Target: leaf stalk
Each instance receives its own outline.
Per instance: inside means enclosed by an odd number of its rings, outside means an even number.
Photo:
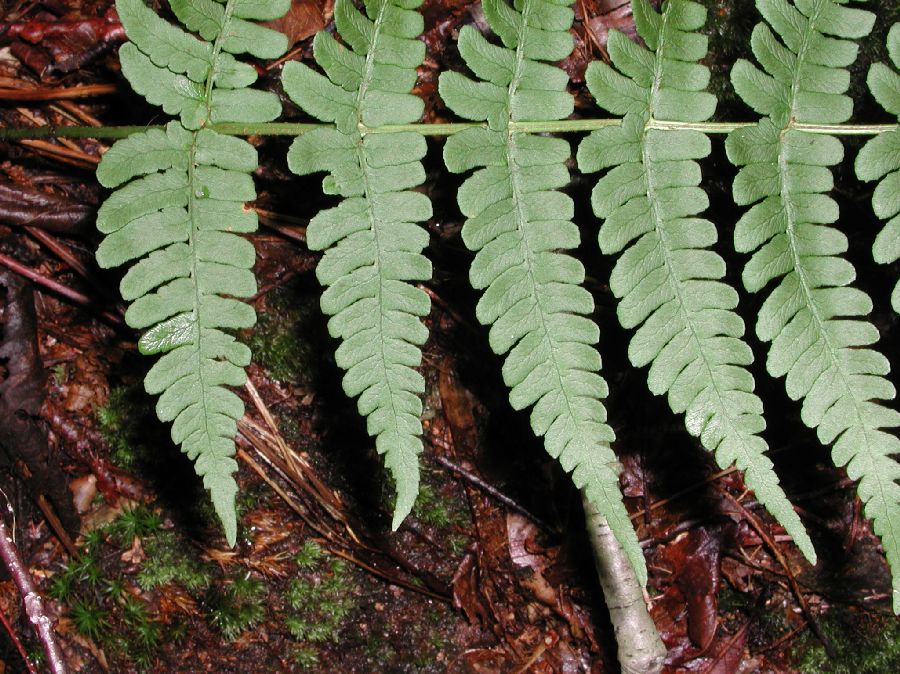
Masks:
[[[151,129],[163,129],[164,125],[103,126],[57,126],[49,125],[38,127],[0,128],[0,140],[15,140],[57,138],[119,139]],[[329,127],[334,125],[319,123],[268,122],[251,124],[239,123],[210,124],[210,128],[221,134],[239,136],[298,136],[318,128]],[[552,121],[546,122],[510,122],[510,130],[525,133],[568,133],[590,131],[609,126],[618,126],[622,121],[618,118],[596,118]],[[810,124],[794,123],[791,128],[808,133],[850,136],[874,136],[900,129],[899,124]],[[400,133],[412,131],[427,136],[449,136],[469,128],[487,128],[487,123],[423,123],[388,125],[365,129],[366,134]],[[650,120],[647,127],[666,130],[684,129],[695,130],[709,134],[726,134],[741,128],[753,126],[755,122],[681,122],[658,120]]]

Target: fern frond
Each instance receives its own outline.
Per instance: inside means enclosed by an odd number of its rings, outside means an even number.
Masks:
[[[578,149],[579,169],[588,172],[611,168],[598,182],[591,197],[594,211],[603,221],[598,240],[603,254],[620,254],[609,281],[612,292],[621,300],[617,312],[623,327],[637,329],[629,345],[629,359],[636,366],[650,365],[647,384],[655,395],[667,393],[672,411],[685,414],[685,424],[724,469],[732,464],[744,471],[746,484],[755,491],[757,498],[790,533],[806,557],[815,561],[815,552],[803,526],[778,483],[761,433],[765,427],[762,402],[754,392],[754,379],[746,368],[752,361],[752,352],[743,339],[744,323],[734,311],[739,301],[736,291],[724,282],[725,262],[711,248],[718,238],[714,224],[698,216],[710,204],[699,184],[702,176],[697,161],[711,154],[708,136],[695,130],[663,130],[652,127],[655,121],[702,122],[713,114],[717,100],[705,90],[710,76],[707,68],[696,62],[706,56],[708,38],[696,32],[705,23],[706,8],[686,0],[669,0],[658,15],[645,0],[632,1],[636,27],[648,48],[641,47],[619,32],[609,31],[608,50],[615,69],[601,62],[591,63],[585,79],[598,104],[614,113],[624,115],[621,126],[599,129],[586,138]]]
[[[885,220],[886,224],[875,240],[873,247],[873,255],[876,262],[884,264],[896,261],[900,256],[900,130],[895,129],[875,137],[864,146],[857,157],[855,165],[857,175],[860,179],[868,181],[881,179],[873,194],[873,209],[877,216]],[[884,109],[900,118],[900,73],[884,64],[878,63],[871,66],[867,79],[869,89]],[[888,33],[887,40],[888,53],[896,69],[900,71],[900,24],[894,24]],[[900,281],[894,287],[891,299],[892,307],[900,314]]]
[[[602,360],[593,345],[599,340],[598,327],[588,317],[594,310],[593,298],[581,285],[585,271],[578,260],[562,252],[579,246],[579,231],[572,221],[573,201],[558,190],[569,183],[567,141],[515,131],[515,123],[563,119],[573,111],[573,98],[566,92],[567,76],[563,70],[543,62],[564,59],[572,49],[570,0],[517,0],[514,9],[500,0],[483,0],[484,15],[505,46],[493,45],[471,26],[464,27],[459,34],[459,51],[478,81],[452,71],[440,74],[439,90],[444,101],[459,116],[488,123],[488,129],[470,129],[449,137],[444,150],[445,163],[453,173],[479,168],[459,189],[458,203],[467,219],[461,232],[466,246],[477,253],[470,270],[471,285],[484,292],[477,306],[477,319],[490,327],[489,340],[494,352],[507,355],[502,370],[514,409],[532,407],[531,424],[536,434],[543,437],[547,451],[560,462],[605,517],[642,583],[646,582],[645,562],[618,488],[618,464],[609,444],[614,440],[603,403],[608,387],[598,373]]]
[[[96,172],[102,185],[116,189],[98,211],[97,227],[105,236],[96,255],[101,267],[110,267],[133,263],[120,284],[123,298],[131,303],[124,318],[131,327],[146,330],[138,345],[143,354],[163,354],[145,377],[145,390],[160,397],[156,407],[160,420],[172,422],[172,438],[193,461],[210,494],[230,545],[236,541],[234,440],[237,420],[244,414],[243,402],[226,387],[244,385],[251,352],[225,331],[253,326],[256,312],[237,298],[253,296],[257,286],[251,270],[255,255],[252,244],[238,235],[256,230],[256,215],[244,205],[257,197],[251,175],[258,165],[256,150],[247,142],[200,127],[210,121],[251,122],[272,120],[281,112],[277,95],[245,88],[256,80],[256,69],[233,58],[235,52],[274,57],[287,47],[284,35],[241,19],[282,14],[290,3],[280,0],[261,11],[253,2],[230,0],[223,4],[193,0],[173,0],[172,8],[191,30],[197,30],[208,43],[161,19],[139,0],[118,0],[117,9],[130,39],[119,51],[124,74],[138,92],[181,118],[161,130],[149,130],[119,141],[105,154]]]
[[[298,175],[327,170],[324,191],[345,197],[337,207],[320,212],[307,227],[307,243],[311,249],[326,251],[317,268],[317,277],[326,288],[320,304],[329,318],[329,332],[343,341],[335,354],[338,365],[347,371],[342,382],[348,396],[359,396],[358,409],[367,419],[367,427],[394,478],[397,492],[393,524],[395,530],[413,507],[419,484],[418,456],[422,451],[420,414],[424,379],[416,370],[428,332],[420,319],[430,312],[429,296],[411,283],[431,279],[431,263],[421,254],[430,237],[417,223],[431,218],[431,203],[425,195],[410,190],[424,182],[425,138],[418,133],[370,134],[366,129],[389,123],[412,123],[423,113],[423,102],[409,93],[416,81],[416,69],[424,57],[424,43],[416,39],[423,30],[423,18],[415,10],[422,0],[367,0],[365,16],[348,0],[335,1],[336,29],[350,49],[341,45],[329,34],[321,31],[314,40],[314,55],[327,78],[298,62],[287,63],[282,74],[285,91],[303,109],[322,120],[335,123],[335,128],[321,128],[297,138],[289,150],[288,165]]]
[[[753,254],[742,273],[745,287],[754,293],[777,281],[761,308],[756,327],[760,339],[771,342],[766,369],[775,377],[786,376],[786,389],[791,399],[803,399],[801,417],[832,450],[833,460],[859,482],[858,491],[883,545],[894,575],[894,609],[900,610],[900,467],[891,455],[900,453],[899,439],[885,430],[900,426],[900,415],[878,403],[895,398],[894,386],[885,378],[889,371],[888,359],[868,347],[878,340],[878,329],[863,319],[873,308],[868,295],[850,286],[856,275],[853,266],[841,257],[848,245],[846,235],[830,225],[838,219],[838,205],[827,195],[834,183],[829,167],[842,161],[843,147],[834,136],[808,133],[793,127],[797,124],[844,123],[852,114],[852,100],[844,94],[849,84],[848,66],[855,60],[858,47],[852,40],[869,34],[875,18],[870,12],[844,7],[845,2],[830,0],[758,0],[757,5],[768,25],[760,22],[751,35],[754,53],[766,72],[744,60],[737,63],[731,76],[736,92],[764,118],[755,126],[731,133],[725,145],[730,160],[741,168],[732,189],[738,205],[753,205],[735,226],[735,249]]]

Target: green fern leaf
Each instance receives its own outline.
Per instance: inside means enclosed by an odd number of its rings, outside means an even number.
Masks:
[[[282,33],[239,19],[235,7],[254,7],[253,3],[230,0],[222,4],[209,0],[210,8],[201,0],[184,0],[173,3],[173,10],[188,21],[191,28],[205,31],[203,41],[159,17],[139,0],[117,0],[117,10],[130,41],[119,50],[123,73],[136,91],[169,114],[180,115],[182,123],[187,129],[197,129],[209,122],[231,122],[254,123],[274,120],[282,111],[276,93],[246,88],[258,79],[254,66],[236,60],[232,54],[248,53],[264,58],[275,58],[287,49],[287,39]],[[220,19],[206,24],[194,18],[196,13],[207,9]],[[253,26],[252,32],[241,26]],[[222,24],[227,15],[227,27]]]
[[[251,175],[258,165],[256,150],[245,141],[201,127],[209,121],[269,121],[280,114],[280,103],[274,94],[244,88],[256,80],[255,68],[237,61],[230,53],[276,56],[287,47],[283,35],[238,18],[273,15],[255,2],[233,0],[208,6],[194,0],[172,3],[177,15],[212,43],[200,39],[162,20],[138,0],[119,0],[116,7],[131,41],[119,50],[123,71],[137,92],[182,119],[170,122],[164,130],[151,129],[119,141],[104,156],[96,172],[102,185],[116,189],[98,211],[97,228],[106,235],[96,253],[102,268],[132,264],[119,286],[124,299],[131,302],[124,318],[131,327],[146,330],[138,344],[143,354],[162,354],[144,379],[147,392],[160,395],[156,409],[161,421],[172,421],[172,438],[195,463],[223,525],[229,544],[236,540],[234,436],[244,409],[240,398],[226,387],[244,385],[251,352],[225,331],[251,327],[255,322],[255,310],[237,299],[256,293],[253,244],[238,235],[256,230],[256,214],[243,206],[257,197]],[[202,24],[193,15],[202,11],[215,20],[215,26]]]
[[[752,352],[743,339],[744,323],[734,311],[739,300],[735,290],[723,282],[725,263],[711,248],[718,238],[714,224],[698,216],[708,205],[697,160],[710,155],[711,147],[707,136],[695,130],[654,128],[655,121],[696,122],[707,120],[715,110],[716,99],[705,91],[709,78],[708,68],[695,62],[706,57],[707,38],[696,32],[705,22],[706,8],[686,0],[669,0],[658,15],[645,0],[632,1],[636,27],[648,48],[639,46],[617,31],[609,31],[608,48],[614,68],[599,62],[590,64],[585,78],[599,105],[624,117],[621,126],[599,129],[586,138],[578,149],[579,169],[590,172],[611,167],[594,188],[592,202],[595,213],[604,220],[598,238],[603,254],[620,254],[610,281],[611,290],[621,300],[617,312],[623,327],[637,329],[629,347],[629,359],[636,366],[650,365],[647,382],[653,394],[667,393],[671,410],[685,414],[686,427],[714,456],[723,469],[733,464],[744,471],[745,480],[758,499],[789,532],[808,559],[815,561],[815,551],[803,526],[778,483],[761,433],[765,427],[762,402],[754,392],[754,380],[746,368],[752,361]]]
[[[329,318],[329,332],[343,341],[335,354],[338,365],[347,371],[342,382],[348,396],[359,396],[358,409],[367,419],[367,427],[394,478],[397,492],[392,528],[396,529],[412,508],[419,486],[418,456],[422,451],[420,414],[424,379],[416,370],[428,332],[420,319],[431,311],[428,295],[411,283],[431,279],[431,263],[421,254],[430,237],[418,223],[432,217],[429,198],[410,190],[424,182],[425,139],[419,133],[385,134],[367,133],[368,128],[390,123],[412,123],[420,118],[424,103],[409,93],[416,80],[416,68],[424,59],[424,44],[416,39],[423,30],[423,18],[415,10],[422,0],[367,0],[365,16],[348,0],[335,1],[336,29],[350,49],[343,47],[329,34],[321,31],[314,40],[314,55],[326,77],[295,61],[284,67],[283,82],[287,95],[308,113],[337,126],[309,132],[295,140],[287,156],[290,169],[300,175],[326,170],[324,191],[345,197],[337,207],[320,212],[307,227],[307,243],[311,249],[326,251],[317,268],[317,277],[326,288],[320,304]]]
[[[877,328],[860,318],[870,313],[873,304],[866,294],[850,286],[856,275],[853,266],[840,256],[847,248],[847,236],[830,225],[838,219],[838,206],[826,193],[833,188],[830,167],[842,161],[843,147],[833,136],[805,132],[794,124],[844,123],[852,113],[852,100],[844,94],[849,84],[848,66],[856,59],[857,45],[851,41],[869,34],[875,18],[870,12],[844,7],[845,2],[830,0],[798,0],[794,6],[783,0],[758,0],[757,5],[767,23],[755,26],[751,46],[765,73],[746,61],[738,61],[731,76],[736,90],[763,118],[757,125],[730,133],[725,146],[730,160],[741,168],[733,186],[735,202],[752,206],[735,227],[736,250],[753,254],[742,273],[745,286],[754,293],[777,280],[761,309],[756,328],[760,339],[771,342],[766,367],[773,376],[786,376],[786,389],[792,399],[802,399],[802,420],[816,431],[822,444],[832,443],[832,458],[859,482],[858,491],[883,545],[894,575],[894,609],[900,612],[900,484],[900,465],[890,456],[900,453],[899,439],[885,430],[900,426],[900,415],[878,403],[895,397],[894,387],[885,377],[890,369],[887,359],[868,347],[879,339]]]
[[[887,221],[873,244],[873,255],[876,262],[884,264],[900,259],[900,130],[895,129],[875,137],[864,146],[857,157],[855,165],[857,175],[860,179],[869,181],[881,179],[873,194],[873,208],[877,216]],[[885,110],[900,117],[900,74],[882,63],[871,65],[867,80],[870,91]],[[895,67],[900,71],[900,24],[894,24],[888,34],[887,40],[888,52]],[[891,297],[892,307],[900,314],[900,281],[895,286]]]
[[[642,583],[646,582],[645,562],[618,488],[618,464],[609,444],[615,439],[602,402],[608,387],[598,373],[602,360],[593,345],[598,341],[598,328],[588,317],[594,310],[593,298],[581,286],[585,270],[575,258],[559,251],[577,248],[580,238],[573,216],[573,201],[558,190],[570,182],[565,165],[571,153],[567,141],[516,131],[516,123],[563,119],[573,111],[573,99],[566,91],[568,78],[563,70],[543,62],[565,58],[572,49],[570,0],[517,0],[514,9],[500,0],[482,0],[486,18],[506,47],[495,46],[469,25],[459,35],[459,51],[479,82],[455,72],[441,73],[439,87],[442,98],[455,113],[467,119],[487,121],[489,129],[470,129],[449,137],[444,150],[445,163],[453,173],[479,168],[460,188],[457,201],[467,219],[461,232],[466,246],[477,253],[469,273],[473,287],[484,291],[477,307],[477,319],[491,327],[489,335],[492,350],[506,356],[502,371],[513,407],[520,410],[532,406],[531,425],[536,434],[543,437],[547,451],[559,461],[606,518]]]

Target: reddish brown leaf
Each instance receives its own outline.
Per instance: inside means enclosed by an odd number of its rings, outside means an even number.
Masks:
[[[93,209],[76,201],[29,186],[7,182],[0,180],[0,223],[23,226],[25,225],[39,227],[51,231],[68,234],[78,234],[93,224]]]
[[[454,608],[462,610],[471,623],[487,623],[490,616],[490,612],[481,593],[479,585],[479,577],[475,554],[470,552],[465,555],[456,571],[452,580],[452,600]]]
[[[706,528],[699,528],[691,531],[682,541],[681,552],[684,556],[684,563],[677,577],[677,583],[687,602],[688,616],[688,633],[692,641],[702,650],[710,645],[715,635],[717,622],[717,610],[716,595],[719,579],[720,543],[718,538],[711,535]]]
[[[718,641],[709,656],[712,661],[702,670],[703,674],[733,674],[739,670],[743,657],[747,636],[747,623],[735,634]]]
[[[60,19],[44,11],[26,21],[0,24],[0,28],[5,27],[6,37],[21,40],[11,46],[12,52],[30,68],[42,76],[54,73],[67,73],[77,69],[112,45],[123,41],[127,38],[113,7],[102,17]]]
[[[268,26],[285,34],[288,38],[291,47],[297,43],[314,35],[325,27],[333,12],[333,0],[293,0],[290,9],[282,18],[263,23]]]

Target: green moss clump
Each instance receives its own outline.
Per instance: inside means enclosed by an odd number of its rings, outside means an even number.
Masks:
[[[318,373],[318,354],[309,337],[315,326],[321,321],[317,299],[311,295],[301,295],[293,284],[274,289],[266,295],[264,308],[259,312],[258,321],[248,341],[255,362],[264,367],[273,379],[306,387],[314,382]]]
[[[807,631],[794,649],[796,669],[804,674],[886,674],[900,671],[900,623],[892,617],[882,617],[867,613],[860,613],[835,606],[819,619],[822,630],[831,641],[838,653],[837,659],[830,659],[821,644]]]
[[[143,420],[153,415],[153,411],[150,398],[146,396],[138,385],[113,387],[110,391],[106,405],[98,408],[95,413],[101,435],[110,450],[110,459],[114,464],[127,471],[133,471],[143,466],[151,459],[150,450],[138,440]]]
[[[319,663],[318,653],[315,649],[303,647],[297,647],[293,652],[293,660],[295,665],[302,670],[313,667]]]
[[[54,578],[50,594],[60,601],[68,604],[67,614],[78,633],[102,646],[118,659],[130,662],[141,672],[150,668],[161,640],[160,626],[148,616],[147,606],[143,600],[127,591],[123,582],[103,577],[97,562],[85,553]],[[102,592],[97,590],[102,586]]]
[[[172,531],[159,531],[144,541],[145,559],[137,576],[138,585],[145,590],[153,589],[171,582],[176,582],[190,592],[196,592],[210,586],[212,575],[209,566],[200,562],[182,545]]]
[[[233,641],[243,632],[261,622],[264,616],[263,598],[265,594],[265,587],[261,580],[252,577],[248,574],[233,575],[228,584],[214,588],[208,598],[207,605],[209,609],[209,622],[220,630],[226,641]]]
[[[105,610],[95,602],[78,599],[71,603],[68,613],[71,620],[77,631],[83,636],[96,642],[107,635],[110,626]]]
[[[329,563],[317,543],[308,540],[296,557],[299,571],[318,573],[311,578],[299,577],[291,581],[285,595],[286,602],[292,610],[285,615],[284,624],[291,636],[298,641],[313,644],[325,642],[337,642],[342,628],[357,606],[353,593],[355,582],[348,564],[343,559],[332,559]]]
[[[315,541],[311,539],[307,539],[304,543],[303,547],[295,557],[295,562],[300,570],[309,570],[314,569],[323,556],[323,551],[320,545]]]
[[[121,547],[129,547],[135,538],[143,539],[150,536],[159,530],[162,525],[162,519],[158,514],[143,504],[129,508],[125,508],[115,520],[106,526],[106,529]]]

